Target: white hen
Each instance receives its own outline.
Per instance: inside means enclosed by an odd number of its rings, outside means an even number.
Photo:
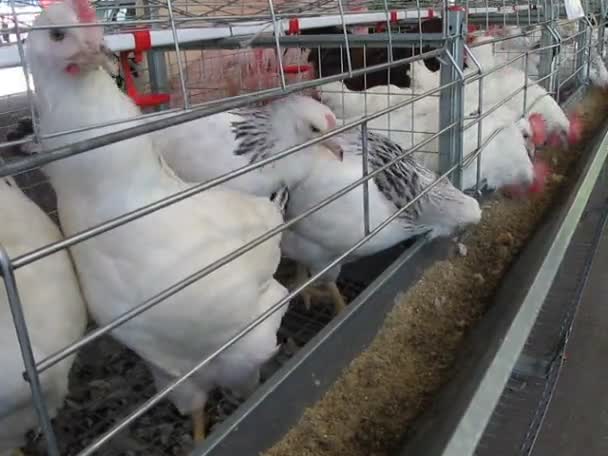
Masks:
[[[306,266],[314,275],[364,237],[363,189],[360,185],[338,199],[301,220],[285,233],[282,243],[284,255]],[[459,191],[448,180],[443,180],[350,256],[349,261],[375,253],[417,235],[428,232],[430,237],[446,236],[468,225],[479,223],[481,211],[477,201]],[[290,193],[288,212],[290,218],[298,215],[362,177],[362,145],[360,132],[350,131],[338,137],[344,151],[343,163],[334,160],[318,164],[312,174]],[[436,175],[418,164],[409,157],[405,157],[376,175],[369,182],[370,229],[373,230],[388,218],[415,198],[436,179]],[[369,132],[368,140],[370,173],[377,170],[405,153],[401,147],[382,135]],[[343,304],[335,283],[340,271],[339,265],[324,274],[322,281],[328,285],[338,311]]]
[[[521,114],[524,104],[524,93],[522,89],[525,82],[528,86],[526,97],[526,113],[536,112],[542,115],[546,123],[548,141],[554,145],[574,144],[580,140],[582,125],[580,118],[573,114],[570,119],[551,95],[542,87],[530,79],[518,67],[506,66],[491,73],[484,77],[483,87],[484,95],[484,111],[506,100],[506,104],[514,113]],[[483,70],[487,71],[499,66],[501,62],[494,57],[491,43],[486,43],[494,38],[490,36],[480,36],[473,39],[473,45],[481,44],[472,48],[472,53],[482,66]],[[477,103],[478,82],[470,84],[472,91],[470,99],[476,107]],[[471,72],[477,70],[471,68]]]
[[[534,169],[531,157],[534,153],[535,144],[543,141],[543,125],[538,115],[532,117],[532,123],[525,119],[515,122],[518,116],[507,107],[502,107],[485,118],[482,127],[482,142],[497,130],[502,129],[488,144],[481,154],[481,186],[491,190],[513,185],[529,186],[533,182]],[[402,89],[395,86],[378,86],[365,92],[351,92],[340,82],[323,87],[322,97],[337,113],[344,112],[352,118],[363,115],[366,107],[368,113],[373,113],[408,99],[415,93],[419,94],[433,89],[439,86],[439,74],[429,71],[423,62],[413,62],[412,67],[412,89]],[[429,132],[439,131],[439,102],[437,97],[426,97],[415,103],[415,110],[412,114],[411,106],[406,106],[393,112],[390,119],[387,115],[371,120],[368,124],[370,128],[389,137],[405,149],[418,145],[429,138]],[[414,158],[424,166],[435,172],[439,171],[437,140],[432,140],[414,153]],[[478,148],[478,124],[464,130],[464,157],[470,154]],[[464,189],[474,188],[477,180],[477,168],[475,160],[464,170],[463,177]],[[468,86],[465,93],[465,109],[472,111],[478,108],[472,105],[476,96]],[[400,128],[406,131],[395,131]]]
[[[220,113],[168,128],[153,134],[154,141],[169,166],[183,179],[189,182],[203,182],[250,164],[263,160],[290,147],[301,144],[336,127],[336,118],[328,107],[309,97],[293,95],[260,108],[250,108]],[[284,184],[292,188],[309,174],[316,160],[325,153],[323,147],[315,145],[224,183],[226,187],[262,196],[269,196]],[[341,160],[341,152],[331,138],[321,143]]]
[[[62,251],[16,270],[15,275],[35,359],[39,361],[80,338],[85,331],[87,319],[86,309],[69,255],[66,251]],[[24,367],[14,327],[4,284],[0,284],[0,363],[2,370],[0,377],[0,455],[5,455],[24,444],[26,432],[36,426],[38,421],[32,400],[29,385],[22,376]],[[40,208],[25,196],[11,178],[0,179],[0,243],[11,257],[22,255],[42,246],[59,241],[62,237],[58,229]],[[68,374],[75,356],[71,356],[41,374],[41,384],[50,416],[54,416],[61,405],[68,391]]]
[[[104,325],[156,294],[215,261],[282,222],[281,209],[269,200],[232,191],[217,190],[205,192],[96,237],[71,248],[91,314],[100,325]],[[242,328],[288,294],[273,277],[280,259],[280,237],[274,237],[115,330],[112,334],[142,357],[152,371],[157,387],[161,388],[185,373]],[[45,169],[57,193],[59,217],[66,234],[72,234],[186,189],[187,185],[172,173],[155,149],[149,136],[140,136],[47,165]],[[35,30],[28,35],[27,56],[36,86],[40,112],[40,128],[43,133],[62,131],[141,114],[133,102],[117,88],[110,76],[99,67],[103,59],[103,36],[99,27]],[[194,412],[195,438],[203,438],[203,409],[209,390],[220,385],[246,396],[257,383],[260,366],[277,351],[276,333],[285,308],[266,320],[174,390],[169,396],[181,413]],[[50,5],[35,21],[36,26],[78,24],[95,21],[94,12],[85,0],[67,1]],[[85,131],[72,136],[49,139],[44,145],[46,149],[91,137],[96,133]],[[104,134],[121,128],[115,125],[102,128]]]

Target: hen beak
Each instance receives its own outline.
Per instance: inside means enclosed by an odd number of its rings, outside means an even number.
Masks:
[[[337,141],[336,139],[332,137],[325,140],[321,142],[321,144],[329,149],[339,161],[343,161],[343,155],[344,155],[342,147]]]

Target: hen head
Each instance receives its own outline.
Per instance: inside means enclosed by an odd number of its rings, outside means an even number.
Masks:
[[[96,22],[96,16],[95,11],[87,0],[64,0],[60,2],[51,3],[34,21],[34,26],[46,28],[31,30],[27,40],[27,53],[29,62],[33,69],[44,70],[46,76],[50,74],[64,73],[76,77],[99,68],[108,63],[107,56],[109,52],[104,44],[103,35],[103,28],[99,26],[82,26],[86,24],[92,24]]]
[[[333,129],[337,126],[336,116],[329,107],[311,97],[298,95],[289,97],[282,102],[279,109],[275,110],[275,122],[279,125],[285,125],[291,119],[294,121],[295,143],[299,144],[313,139],[324,134]],[[343,159],[343,152],[342,148],[333,136],[321,142],[321,144],[331,151],[339,161]]]

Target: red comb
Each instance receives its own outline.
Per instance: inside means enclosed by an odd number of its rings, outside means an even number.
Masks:
[[[73,5],[77,16],[81,22],[85,23],[89,23],[96,22],[97,20],[95,9],[92,6],[88,0],[72,0]]]
[[[579,115],[573,113],[570,117],[570,123],[568,135],[568,141],[570,145],[578,143],[581,139],[583,130],[583,125],[582,120]]]
[[[546,122],[542,114],[538,113],[531,113],[528,118],[532,132],[532,138],[535,145],[539,146],[544,144],[546,140]]]
[[[335,116],[333,114],[327,113],[325,116],[329,129],[331,129],[335,128],[337,123],[336,120]]]

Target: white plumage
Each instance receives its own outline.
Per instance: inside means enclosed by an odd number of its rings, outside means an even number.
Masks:
[[[205,192],[96,237],[74,247],[72,252],[90,310],[98,324],[105,324],[171,285],[220,258],[282,222],[281,208],[269,200],[232,191],[219,190]],[[176,294],[114,331],[113,335],[140,355],[150,368],[159,388],[182,375],[246,325],[288,293],[273,277],[280,259],[280,237],[275,237]],[[45,169],[57,193],[59,217],[66,234],[72,234],[185,189],[187,185],[172,173],[153,146],[149,136],[141,136],[49,164]],[[40,128],[43,133],[66,130],[139,114],[139,110],[128,97],[120,92],[109,75],[99,68],[103,50],[100,30],[91,27],[66,30],[62,41],[50,41],[47,30],[34,30],[29,34],[27,51],[40,105]],[[208,391],[217,386],[227,387],[239,394],[247,394],[257,383],[260,365],[275,353],[277,347],[276,334],[284,309],[269,318],[171,393],[169,397],[182,413],[200,410],[204,406]],[[35,25],[70,24],[86,21],[69,0],[49,6],[36,20]],[[49,140],[44,146],[53,147],[116,130],[120,126],[109,126],[102,129]]]
[[[519,120],[517,114],[507,107],[502,107],[485,118],[482,125],[482,143],[497,130],[502,129],[487,145],[481,153],[481,186],[491,190],[498,189],[508,185],[530,185],[534,179],[533,164],[530,157],[534,154],[534,139],[538,139],[534,134],[533,128],[527,118]],[[372,120],[368,124],[370,129],[387,136],[404,148],[408,149],[428,141],[425,145],[416,150],[413,155],[417,161],[434,172],[439,171],[438,154],[438,139],[427,141],[431,133],[439,130],[439,102],[437,97],[429,96],[415,102],[414,109],[409,105]],[[413,96],[433,89],[439,86],[439,74],[430,72],[422,62],[413,62],[412,67],[412,89],[404,89],[394,86],[378,86],[362,93],[350,91],[340,82],[332,83],[322,87],[322,98],[337,114],[344,113],[347,119],[339,121],[347,123],[364,114],[367,107],[367,113],[374,113],[408,99]],[[465,158],[478,148],[478,123],[464,131],[463,144]],[[477,171],[476,160],[463,170],[463,188],[473,188],[477,180]],[[465,112],[469,113],[477,110],[475,89],[467,86],[465,93]],[[533,126],[538,128],[538,122]]]
[[[70,258],[66,251],[62,251],[16,270],[15,275],[35,359],[39,361],[80,338],[85,331],[87,318],[86,308]],[[5,288],[3,282],[0,286],[0,364],[2,368],[0,375],[0,455],[5,455],[24,444],[26,432],[39,424],[31,397],[30,387],[23,377],[24,366],[13,323]],[[0,244],[6,249],[9,256],[13,258],[48,244],[59,241],[62,237],[58,229],[40,208],[24,195],[13,179],[0,179]],[[68,391],[68,374],[75,356],[71,356],[41,374],[41,384],[50,415],[54,416],[61,405]]]
[[[538,113],[542,115],[546,123],[548,141],[555,146],[575,143],[580,140],[581,128],[581,120],[574,115],[569,118],[556,101],[545,89],[532,80],[522,71],[515,67],[507,66],[499,69],[486,76],[483,81],[484,103],[484,111],[508,98],[506,105],[515,113],[520,114],[524,107],[524,92],[522,88],[524,83],[528,85],[526,97],[526,113]],[[472,53],[482,66],[485,72],[497,67],[502,63],[496,59],[492,51],[492,44],[486,43],[494,38],[490,36],[480,36],[473,39],[474,44],[482,43],[472,48]],[[471,100],[477,105],[478,83],[474,83],[470,85],[472,90]],[[475,68],[468,71],[477,71]]]
[[[318,272],[331,261],[350,248],[364,236],[363,187],[360,185],[323,208],[309,215],[284,234],[282,245],[284,255],[304,265],[314,274]],[[479,223],[481,211],[477,201],[459,191],[448,181],[444,180],[431,190],[349,257],[349,261],[375,253],[417,235],[428,232],[430,237],[446,236],[468,225]],[[344,162],[330,161],[319,163],[310,176],[291,192],[288,213],[289,218],[296,216],[362,177],[362,151],[361,134],[352,130],[338,137],[344,151]],[[370,229],[374,229],[397,211],[415,198],[436,179],[436,175],[418,164],[412,158],[404,157],[369,181]],[[369,168],[371,173],[405,153],[401,147],[384,136],[370,132],[368,137],[369,153]],[[340,269],[338,265],[324,275],[323,280],[330,285],[334,299],[337,295],[335,285]]]
[[[328,107],[309,97],[294,95],[260,108],[243,109],[220,113],[182,124],[154,133],[153,138],[167,163],[182,179],[191,182],[204,182],[247,165],[254,163],[321,135],[336,126],[336,118]],[[226,182],[223,186],[261,196],[269,196],[283,185],[295,186],[309,174],[314,164],[328,149],[318,145],[309,148],[302,150]],[[337,159],[341,159],[341,151],[336,147],[332,139],[322,142],[326,147],[333,151]]]

